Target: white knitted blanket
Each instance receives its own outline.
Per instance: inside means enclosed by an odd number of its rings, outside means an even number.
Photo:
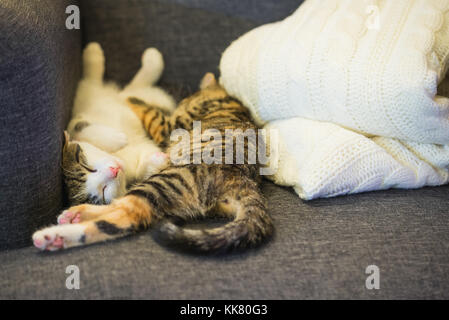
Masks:
[[[390,188],[415,188],[449,183],[449,117],[448,80],[442,81],[447,71],[449,56],[449,0],[307,0],[297,11],[283,21],[262,26],[251,31],[232,43],[224,53],[220,64],[221,82],[228,92],[248,106],[257,122],[269,129],[278,129],[279,135],[271,161],[278,171],[270,178],[282,185],[293,186],[301,198],[309,199]]]

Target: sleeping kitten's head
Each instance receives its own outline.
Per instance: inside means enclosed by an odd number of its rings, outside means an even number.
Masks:
[[[92,203],[97,204],[110,203],[112,200],[125,194],[126,190],[126,180],[124,172],[123,163],[118,159],[86,142],[70,141],[69,134],[65,132],[65,137],[62,160],[62,165],[64,181],[68,194],[69,200],[71,205],[83,203]]]

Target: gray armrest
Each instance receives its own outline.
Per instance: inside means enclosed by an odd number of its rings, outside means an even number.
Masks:
[[[0,249],[20,247],[31,243],[31,235],[37,228],[55,222],[55,218],[63,203],[63,197],[60,165],[62,136],[63,130],[68,120],[74,94],[80,72],[81,32],[65,28],[66,6],[78,3],[72,0],[36,0],[30,1],[20,0],[0,0],[0,235]]]

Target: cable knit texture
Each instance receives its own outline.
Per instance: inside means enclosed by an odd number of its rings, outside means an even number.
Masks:
[[[224,53],[220,64],[221,82],[228,92],[241,100],[251,111],[258,124],[279,131],[275,158],[278,169],[272,179],[279,184],[293,186],[301,198],[308,199],[390,188],[416,188],[428,185],[440,185],[448,182],[449,170],[449,117],[448,80],[442,81],[446,73],[449,56],[449,0],[307,0],[300,8],[285,20],[256,28],[232,43]]]

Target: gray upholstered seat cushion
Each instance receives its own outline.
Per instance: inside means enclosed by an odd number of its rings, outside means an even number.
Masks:
[[[303,202],[292,191],[266,182],[263,189],[269,200],[271,213],[277,226],[274,240],[258,250],[218,258],[186,255],[166,249],[154,241],[150,232],[108,243],[51,254],[39,252],[33,248],[29,248],[0,253],[0,298],[117,298],[178,299],[223,299],[366,298],[449,298],[448,252],[449,232],[449,187],[431,188],[411,191],[399,190],[377,192],[338,198]],[[369,291],[365,287],[365,267],[375,263],[380,269],[380,290]],[[80,268],[80,290],[69,290],[65,288],[66,267],[73,264]]]

